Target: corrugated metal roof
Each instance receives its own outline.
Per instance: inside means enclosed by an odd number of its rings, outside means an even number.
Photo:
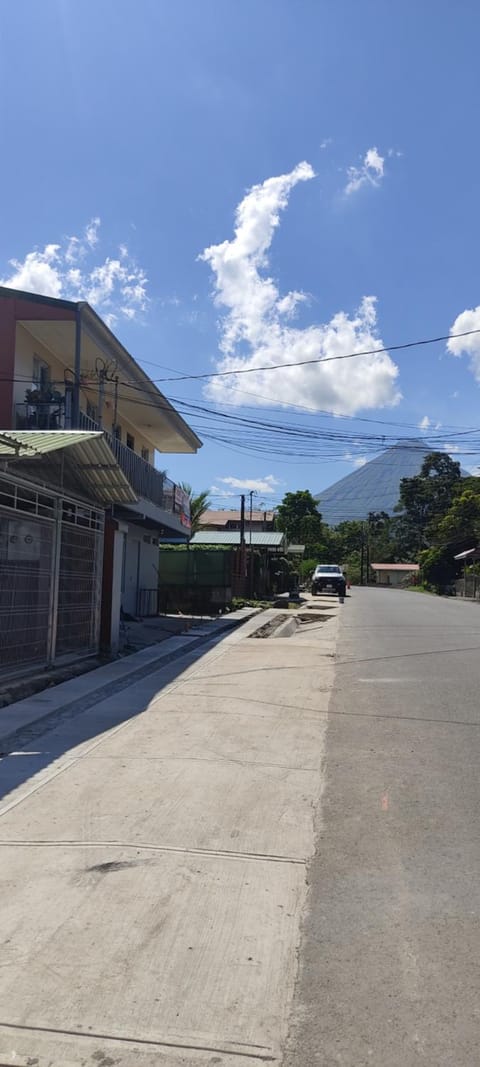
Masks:
[[[0,430],[0,454],[12,455],[12,449],[19,458],[40,454],[43,454],[80,443],[93,436],[102,436],[100,432],[96,434],[91,431],[57,430],[53,431],[33,430]]]
[[[383,571],[419,571],[419,563],[372,563],[370,567],[374,570]]]
[[[118,503],[133,503],[138,499],[109,446],[106,437],[102,432],[68,430],[48,431],[0,430],[0,456],[14,460],[31,459],[47,456],[55,451],[66,450],[66,458],[74,469],[75,476],[82,484],[90,497],[103,504]]]
[[[199,531],[191,538],[191,544],[216,545],[240,545],[240,531]],[[263,547],[282,548],[285,540],[285,535],[279,531],[271,532],[245,532],[245,543],[248,548],[250,544],[250,536],[252,546],[257,547]]]

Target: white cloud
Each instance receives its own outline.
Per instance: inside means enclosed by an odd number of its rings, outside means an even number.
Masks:
[[[449,443],[448,441],[443,444],[443,450],[448,453],[452,454],[456,454],[461,453],[461,449],[459,445]]]
[[[385,159],[379,153],[376,146],[368,149],[360,165],[352,165],[347,170],[348,181],[344,192],[349,195],[367,185],[378,187],[384,176],[384,165]]]
[[[276,306],[278,313],[285,316],[287,318],[291,318],[295,316],[299,304],[307,301],[308,299],[307,294],[295,290],[288,293],[282,298],[278,299]]]
[[[9,260],[13,273],[7,278],[1,280],[0,284],[59,298],[62,293],[62,279],[60,271],[61,260],[59,253],[60,245],[48,244],[42,252],[34,251],[27,253],[23,262],[16,259]]]
[[[424,431],[426,431],[432,426],[432,422],[428,416],[429,415],[425,415],[420,421],[418,424],[418,428]]]
[[[354,456],[349,452],[344,454],[344,459],[352,463],[352,465],[355,469],[359,469],[364,466],[367,462],[367,458],[364,456]]]
[[[95,247],[99,239],[98,232],[101,222],[100,217],[94,217],[87,225],[85,231],[85,237],[86,241],[90,248]]]
[[[447,345],[447,349],[453,356],[460,357],[465,354],[470,357],[470,368],[477,382],[480,382],[480,332],[469,336],[459,337],[450,336]],[[467,309],[458,315],[451,328],[450,334],[458,334],[476,330],[480,330],[480,306],[471,309]]]
[[[43,250],[35,249],[27,253],[23,260],[12,259],[8,262],[12,269],[11,273],[0,280],[1,285],[49,296],[74,300],[85,300],[92,304],[110,326],[114,325],[120,317],[130,320],[146,308],[148,303],[146,274],[130,255],[126,246],[121,244],[119,251],[120,258],[107,257],[96,265],[92,263],[92,256],[99,242],[100,218],[94,217],[86,226],[81,236],[69,236],[60,244],[47,244]]]
[[[223,484],[235,489],[248,492],[252,490],[257,493],[268,495],[274,494],[281,483],[272,475],[268,475],[263,478],[251,479],[247,478],[241,479],[231,476],[225,477],[217,479]]]
[[[332,143],[332,139],[333,138],[330,137],[323,139],[319,147],[323,150],[327,148]]]
[[[402,398],[396,383],[399,369],[386,352],[357,359],[328,362],[323,367],[313,361],[384,346],[376,328],[376,298],[365,296],[351,318],[345,311],[338,311],[330,321],[301,328],[290,325],[287,320],[307,297],[296,289],[281,296],[274,280],[268,274],[268,251],[291,192],[296,185],[315,176],[311,165],[303,161],[288,174],[270,178],[251,189],[236,208],[234,238],[205,249],[200,258],[210,265],[214,278],[215,303],[222,309],[219,371],[249,370],[280,365],[280,369],[214,379],[205,387],[206,396],[218,402],[243,403],[242,388],[256,394],[258,404],[297,404],[331,410],[338,414],[353,414],[363,409],[395,405]],[[304,360],[312,365],[287,366]]]
[[[458,390],[454,390],[450,395],[450,398],[453,399],[458,399],[460,394]]]

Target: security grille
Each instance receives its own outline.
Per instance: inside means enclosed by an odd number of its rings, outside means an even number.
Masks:
[[[33,663],[51,663],[60,655],[70,652],[87,652],[98,648],[100,617],[104,512],[99,509],[53,494],[37,491],[34,487],[15,483],[0,476],[0,669]]]
[[[98,642],[98,634],[100,614],[101,576],[100,567],[102,536],[100,532],[69,523],[62,522],[58,602],[57,639],[57,655],[79,649],[85,651],[94,650]]]
[[[0,666],[5,667],[28,662],[46,661],[48,650],[54,523],[41,521],[33,517],[6,516],[0,513]]]

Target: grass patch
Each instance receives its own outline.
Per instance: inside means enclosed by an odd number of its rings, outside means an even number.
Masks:
[[[250,598],[234,597],[231,602],[230,608],[233,611],[246,607],[266,609],[272,606],[271,602]]]

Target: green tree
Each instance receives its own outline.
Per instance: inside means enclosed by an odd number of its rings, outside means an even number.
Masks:
[[[435,537],[438,524],[449,509],[461,479],[460,465],[447,454],[434,452],[426,456],[419,474],[411,478],[403,478],[400,484],[400,498],[396,510],[401,513],[396,525],[396,532],[399,543],[408,548],[410,555],[415,555],[421,550],[430,546]]]
[[[364,542],[365,533],[364,528],[364,522],[356,520],[343,521],[336,527],[334,532],[337,543],[337,554],[339,558],[339,562],[343,562],[346,557],[361,551],[361,547]]]
[[[368,516],[367,523],[366,534],[368,539],[369,555],[370,562],[393,562],[397,561],[397,555],[394,531],[394,525],[390,516],[385,511],[379,512],[370,512]]]
[[[432,547],[419,553],[420,573],[422,578],[425,582],[433,587],[438,594],[443,593],[454,579],[456,570],[455,563],[451,549],[447,546],[443,547]]]
[[[315,499],[309,490],[301,490],[287,493],[277,510],[277,525],[286,535],[290,543],[301,543],[305,545],[305,555],[316,559],[317,563],[325,560],[325,554],[328,550],[325,542],[327,529],[323,523]]]
[[[179,487],[186,493],[189,498],[190,502],[191,530],[192,535],[196,533],[200,527],[200,521],[202,516],[211,506],[211,502],[209,498],[209,490],[205,490],[195,494],[190,483],[182,482]]]
[[[318,511],[317,503],[310,491],[305,489],[286,493],[277,510],[277,524],[280,530],[285,532],[290,541],[295,541],[300,533],[303,520],[308,517],[312,517],[321,524],[321,517]]]
[[[477,479],[465,479],[454,498],[449,509],[437,525],[437,537],[445,542],[458,543],[462,541],[471,541],[474,548],[480,538],[480,486]]]

